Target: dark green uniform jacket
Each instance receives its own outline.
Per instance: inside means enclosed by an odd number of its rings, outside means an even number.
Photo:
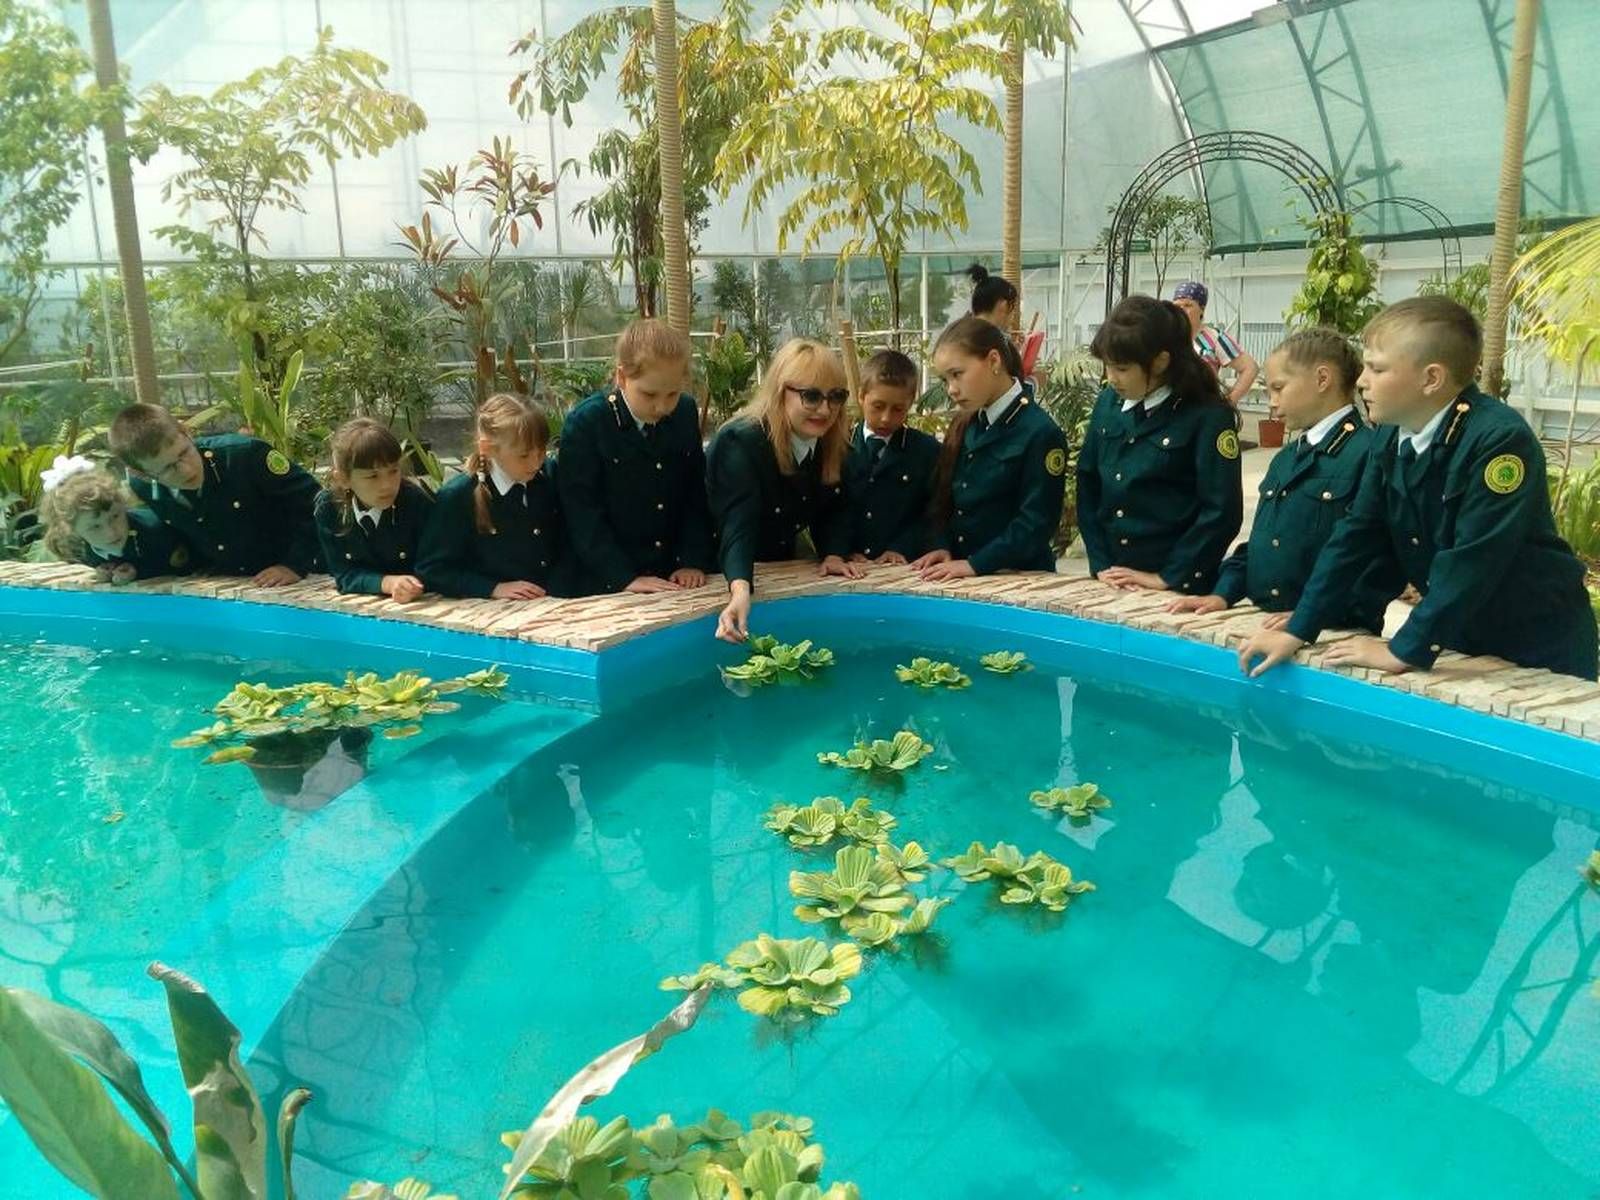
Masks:
[[[992,427],[982,428],[976,418],[967,423],[952,474],[950,519],[936,535],[936,543],[959,560],[967,560],[979,576],[1005,570],[1055,571],[1056,557],[1050,545],[1059,525],[1064,500],[1067,438],[1047,413],[1030,399],[1026,388]]]
[[[182,535],[176,528],[164,524],[154,512],[147,508],[130,508],[127,513],[129,524],[128,538],[119,552],[111,555],[103,555],[85,543],[81,562],[92,567],[113,567],[123,564],[134,566],[138,579],[189,573],[191,559],[190,551]]]
[[[1233,605],[1246,598],[1265,612],[1292,611],[1312,574],[1318,556],[1337,523],[1351,505],[1375,435],[1350,408],[1315,448],[1303,440],[1285,446],[1274,458],[1260,486],[1257,511],[1248,542],[1240,544],[1223,563],[1213,591]],[[1374,586],[1351,587],[1350,601],[1338,627],[1380,631],[1387,602],[1396,594]]]
[[[674,412],[645,431],[638,426],[619,390],[590,396],[571,411],[561,428],[559,485],[561,505],[582,593],[618,592],[642,574],[665,578],[678,568],[712,569],[712,533],[705,487],[706,466],[696,402],[688,395],[681,396]]]
[[[1394,594],[1410,581],[1424,596],[1389,644],[1392,654],[1415,667],[1430,668],[1442,649],[1502,657],[1519,664],[1593,678],[1597,672],[1596,624],[1584,587],[1584,566],[1555,532],[1542,449],[1521,415],[1471,386],[1458,397],[1426,452],[1403,464],[1395,427],[1380,431],[1350,511],[1334,530],[1287,630],[1308,642],[1337,621],[1348,601],[1348,584],[1370,566]]]
[[[845,493],[851,517],[850,552],[876,558],[891,550],[911,560],[928,551],[932,543],[929,514],[932,487],[940,450],[939,441],[929,434],[905,425],[887,440],[867,438],[864,426],[858,425],[852,436],[844,470]]]
[[[424,525],[433,505],[433,497],[414,481],[404,479],[394,504],[380,515],[376,530],[368,530],[354,518],[350,503],[325,490],[318,498],[315,516],[325,563],[340,592],[381,595],[384,575],[416,575],[420,540]]]
[[[492,532],[480,533],[476,527],[474,493],[479,483],[475,476],[464,474],[451,479],[440,490],[423,530],[417,556],[417,572],[429,590],[446,596],[488,598],[500,582],[523,581],[537,584],[552,595],[565,594],[559,559],[561,539],[554,459],[548,459],[527,486],[523,497],[500,495],[491,479],[487,483]]]
[[[194,439],[205,463],[205,482],[197,493],[181,493],[135,475],[129,485],[165,523],[175,527],[189,544],[195,570],[250,576],[272,565],[284,565],[304,576],[322,569],[312,508],[321,487],[311,475],[260,440],[237,434]]]
[[[1121,397],[1109,386],[1097,397],[1077,466],[1078,523],[1093,574],[1115,565],[1158,574],[1175,593],[1209,594],[1221,560],[1241,527],[1243,511],[1241,469],[1233,410],[1226,405],[1205,404],[1172,394],[1140,420],[1134,411],[1123,412]]]
[[[718,530],[720,567],[726,579],[752,581],[754,562],[793,560],[800,531],[808,530],[818,556],[849,554],[849,517],[841,484],[826,485],[822,482],[820,445],[793,474],[782,476],[764,422],[737,417],[723,425],[714,438],[708,454],[708,496]]]

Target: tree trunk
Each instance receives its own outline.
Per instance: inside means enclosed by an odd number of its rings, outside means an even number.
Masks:
[[[888,291],[890,322],[890,348],[897,350],[901,348],[901,317],[900,272],[898,260],[891,264],[885,261],[886,280]]]
[[[106,151],[108,179],[136,398],[144,403],[159,404],[159,391],[140,240],[126,137],[126,127],[122,108],[114,107],[105,113],[101,125]],[[108,0],[88,0],[87,12],[97,84],[106,90],[121,85]]]
[[[1002,250],[1003,254],[1001,275],[1019,289],[1019,301],[1012,314],[1012,328],[1019,326],[1021,311],[1020,292],[1022,279],[1021,252],[1022,177],[1021,166],[1023,126],[1023,76],[1025,53],[1020,18],[1015,18],[1006,38],[1007,75],[1004,141]]]
[[[678,54],[675,0],[652,0],[655,47],[655,88],[661,189],[667,320],[672,327],[687,335],[690,325],[687,237],[683,200],[681,124],[678,89]]]
[[[1484,387],[1492,396],[1500,394],[1504,380],[1504,357],[1507,334],[1507,297],[1509,277],[1516,249],[1523,184],[1523,164],[1532,71],[1540,0],[1518,0],[1515,15],[1512,52],[1509,68],[1504,136],[1491,264],[1487,315],[1484,332]]]

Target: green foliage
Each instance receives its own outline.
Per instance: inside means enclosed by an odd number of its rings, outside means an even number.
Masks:
[[[1001,842],[990,849],[975,840],[964,853],[944,862],[967,882],[978,882],[991,879],[1002,885],[1001,902],[1008,904],[1023,905],[1036,904],[1055,912],[1063,911],[1076,895],[1096,889],[1093,883],[1073,879],[1070,869],[1042,851],[1024,857],[1015,846]]]
[[[425,716],[453,712],[460,706],[439,697],[466,690],[497,696],[502,694],[509,678],[495,667],[437,683],[415,672],[403,671],[385,680],[370,672],[360,676],[348,672],[343,685],[316,681],[279,687],[241,682],[211,710],[220,720],[173,742],[174,747],[214,747],[207,764],[254,759],[261,740],[286,735],[355,728],[387,727],[386,737],[399,738],[416,735]]]
[[[1155,294],[1164,296],[1166,275],[1174,257],[1196,246],[1208,247],[1213,239],[1209,206],[1201,199],[1165,194],[1154,197],[1141,213],[1132,231],[1132,236],[1147,243],[1156,275]],[[1101,251],[1109,250],[1110,225],[1102,229],[1095,248]],[[1108,215],[1114,215],[1118,205],[1108,206]]]
[[[997,651],[981,656],[980,664],[985,670],[999,674],[1010,674],[1031,669],[1023,652]]]
[[[763,933],[753,940],[739,945],[725,957],[726,966],[706,962],[694,974],[666,978],[660,986],[666,990],[693,990],[707,984],[723,988],[742,988],[737,1001],[744,1010],[785,1023],[802,1022],[812,1016],[833,1016],[852,996],[844,981],[857,975],[861,968],[860,951],[851,941],[829,946],[816,939],[780,940]]]
[[[80,81],[93,74],[91,62],[68,29],[49,15],[49,8],[26,0],[0,0],[0,181],[0,335],[0,364],[24,346],[46,281],[56,273],[47,266],[47,244],[52,231],[67,221],[77,203],[85,166],[83,139],[101,117],[122,102],[120,90],[108,93]]]
[[[1348,335],[1357,335],[1383,306],[1377,294],[1377,267],[1363,252],[1361,239],[1352,231],[1352,215],[1346,210],[1315,214],[1301,222],[1311,234],[1308,244],[1311,252],[1304,281],[1285,314],[1285,323],[1292,329],[1311,327],[1330,327]]]
[[[1511,292],[1526,331],[1541,340],[1558,361],[1590,367],[1600,361],[1600,216],[1576,223],[1536,241],[1513,267]]]
[[[267,384],[259,379],[246,354],[239,370],[237,399],[239,411],[251,433],[287,457],[296,458],[297,441],[296,434],[297,413],[292,406],[302,373],[304,357],[303,351],[295,351],[288,363],[282,380],[276,389],[269,391]],[[315,451],[306,462],[315,463]]]
[[[933,752],[934,747],[911,730],[900,730],[890,739],[876,739],[872,741],[859,741],[846,752],[818,752],[818,763],[866,771],[906,771]]]
[[[405,1178],[391,1188],[382,1184],[366,1181],[352,1184],[343,1200],[460,1200],[453,1194],[434,1193],[429,1185],[415,1178]]]
[[[1579,874],[1592,886],[1600,890],[1600,850],[1591,853],[1587,861],[1578,868]]]
[[[1097,785],[1085,782],[1069,788],[1055,788],[1030,792],[1030,802],[1043,809],[1062,812],[1067,816],[1076,820],[1087,819],[1093,812],[1111,807],[1112,801],[1101,793]]]
[[[783,834],[795,848],[823,847],[839,836],[853,842],[875,845],[887,842],[889,833],[898,823],[892,813],[874,807],[868,797],[859,797],[847,807],[837,796],[822,796],[804,806],[777,804],[769,812],[764,822],[766,829]]]
[[[773,682],[812,678],[815,671],[833,666],[835,660],[832,651],[824,648],[813,650],[809,639],[792,645],[780,643],[770,635],[751,637],[749,644],[753,652],[745,663],[720,669],[724,678],[753,686],[762,686]]]
[[[1579,471],[1551,472],[1548,480],[1551,493],[1553,511],[1558,533],[1592,569],[1600,563],[1600,460]]]
[[[900,328],[901,264],[907,247],[920,233],[943,234],[967,228],[966,196],[983,192],[977,162],[950,130],[957,122],[1000,134],[1002,125],[990,95],[964,81],[973,73],[1002,78],[1005,60],[989,35],[993,23],[974,17],[967,0],[922,4],[904,0],[868,0],[865,9],[885,19],[816,30],[810,3],[785,0],[772,15],[761,53],[768,65],[763,93],[746,110],[717,154],[717,170],[725,191],[747,181],[746,220],[796,186],[778,215],[777,240],[780,252],[798,237],[802,253],[809,253],[835,234],[843,234],[837,264],[862,256],[877,258],[883,267],[893,329]]]
[[[913,658],[910,664],[896,665],[895,674],[899,681],[927,689],[939,687],[956,690],[970,686],[971,679],[952,663],[932,660],[926,657],[919,656]]]
[[[703,353],[702,360],[706,379],[708,428],[719,425],[733,415],[747,399],[756,375],[758,360],[740,333],[732,331],[713,341]]]
[[[870,947],[885,946],[901,935],[916,935],[926,931],[948,899],[918,900],[905,889],[906,878],[892,860],[875,854],[873,849],[860,845],[841,848],[836,854],[833,872],[791,872],[789,883],[791,893],[802,901],[793,911],[802,922],[813,923],[835,920],[846,935]]]
[[[19,441],[0,442],[0,560],[25,557],[42,531],[37,525],[36,512],[42,489],[41,475],[53,462],[57,455],[69,452],[66,447],[57,445],[32,446]]]
[[[1431,296],[1444,296],[1468,308],[1481,324],[1487,317],[1489,282],[1489,264],[1484,261],[1467,266],[1447,281],[1439,274],[1430,275],[1421,282],[1417,294]]]

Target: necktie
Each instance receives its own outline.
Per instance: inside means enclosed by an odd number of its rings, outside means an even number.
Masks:
[[[526,506],[526,488],[524,484],[520,483],[515,483],[506,491],[505,498],[510,501]]]
[[[990,422],[987,410],[981,410],[978,414],[976,420],[976,425],[980,434],[988,429]]]
[[[1414,442],[1407,440],[1401,442],[1398,452],[1398,459],[1402,467],[1408,467],[1417,460],[1418,456]]]
[[[370,536],[375,535],[378,527],[378,518],[369,513],[363,515],[357,520],[365,532]]]
[[[1302,435],[1298,443],[1297,452],[1299,456],[1304,456],[1314,451],[1315,446],[1307,436]]]
[[[658,423],[640,425],[639,427],[641,434],[646,442],[652,444],[655,442],[658,430]]]
[[[886,440],[878,437],[870,437],[867,439],[869,454],[869,460],[872,465],[876,465],[882,457],[886,444]]]
[[[1135,406],[1132,411],[1136,423],[1143,423],[1149,415],[1145,403],[1142,399]]]

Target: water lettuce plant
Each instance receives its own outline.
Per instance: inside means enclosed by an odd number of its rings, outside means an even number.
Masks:
[[[944,687],[950,689],[961,689],[970,685],[971,679],[950,662],[937,662],[925,657],[919,656],[913,658],[909,665],[898,665],[895,672],[898,680],[924,688]]]
[[[780,643],[769,634],[750,638],[751,656],[742,664],[721,668],[722,677],[754,686],[761,686],[786,678],[810,679],[815,671],[832,666],[835,660],[832,651],[824,648],[813,649],[811,640],[804,640],[792,645]]]
[[[1023,652],[997,651],[980,656],[980,664],[985,670],[999,674],[1009,674],[1031,669]]]
[[[887,842],[889,832],[898,822],[890,812],[875,808],[867,797],[858,797],[847,808],[837,796],[822,796],[805,806],[778,803],[769,812],[764,823],[769,830],[785,835],[794,847],[805,848],[826,846],[839,836],[854,842],[874,844]]]
[[[342,684],[314,681],[279,687],[241,682],[212,708],[216,722],[173,742],[174,747],[214,747],[204,762],[215,763],[252,760],[265,740],[296,735],[324,735],[342,730],[383,727],[386,738],[404,738],[420,732],[423,717],[456,711],[460,705],[440,698],[449,693],[472,691],[499,697],[508,683],[508,676],[497,668],[490,668],[436,683],[414,671],[403,671],[385,679],[370,672],[359,676],[348,672]]]
[[[1030,802],[1043,809],[1061,812],[1075,820],[1084,820],[1091,816],[1093,811],[1102,810],[1112,806],[1112,801],[1101,792],[1096,784],[1084,783],[1067,788],[1055,788],[1030,792]]]
[[[1052,911],[1063,911],[1075,895],[1095,890],[1094,883],[1074,879],[1069,868],[1042,851],[1024,857],[1014,845],[1000,842],[990,849],[975,840],[964,853],[944,862],[968,883],[992,879],[1003,885],[1000,898],[1003,903],[1021,905],[1038,904]]]
[[[904,882],[917,882],[925,878],[930,859],[925,850],[916,841],[909,841],[899,848],[887,842],[876,845],[878,858],[892,867]]]
[[[844,981],[857,975],[861,968],[860,950],[851,942],[843,942],[830,947],[816,938],[778,939],[764,933],[752,941],[741,944],[726,956],[724,965],[705,963],[693,974],[669,977],[659,985],[666,990],[694,990],[708,984],[723,988],[742,988],[736,1000],[748,1012],[786,1022],[802,1021],[811,1016],[833,1016],[852,996]]]
[[[1587,861],[1577,869],[1580,873],[1590,885],[1600,889],[1600,850],[1591,853]]]
[[[867,771],[881,770],[904,771],[914,766],[933,751],[933,746],[911,730],[900,730],[890,739],[877,739],[870,742],[859,741],[847,752],[820,752],[817,756],[819,763]]]
[[[846,934],[868,946],[883,946],[902,934],[913,935],[925,932],[947,900],[918,900],[905,889],[906,877],[892,859],[863,846],[840,848],[835,857],[835,869],[830,872],[791,872],[789,883],[791,893],[802,901],[793,911],[800,920],[811,924],[835,919]]]

